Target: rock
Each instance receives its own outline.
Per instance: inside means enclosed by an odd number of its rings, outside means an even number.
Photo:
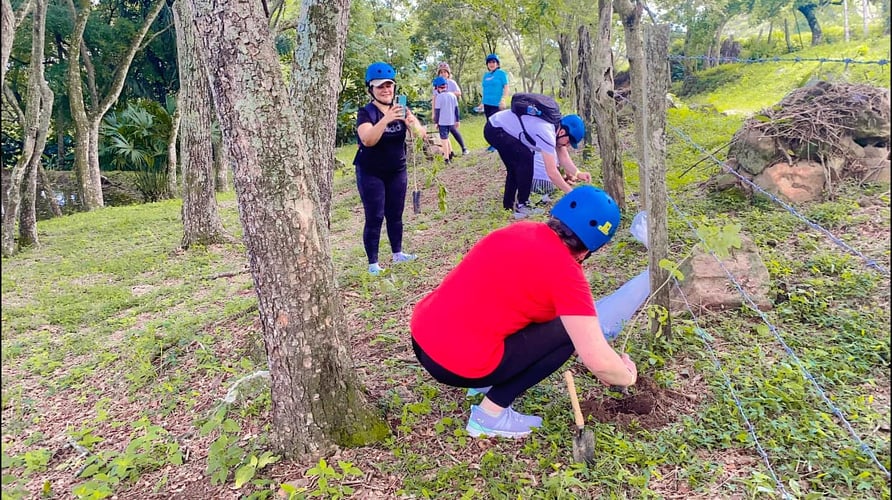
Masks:
[[[776,163],[765,170],[754,178],[754,182],[766,191],[792,203],[799,203],[818,200],[822,200],[826,179],[825,169],[821,164],[806,160],[800,160],[791,165],[785,162]]]
[[[738,132],[735,136],[727,157],[736,159],[741,169],[753,174],[759,174],[772,161],[779,156],[779,152],[777,146],[773,138],[762,136],[756,129],[746,129]]]
[[[773,308],[773,303],[769,296],[769,273],[754,243],[743,235],[741,249],[732,249],[730,256],[719,263],[713,255],[701,249],[699,245],[694,248],[692,256],[681,264],[679,268],[685,278],[680,283],[684,295],[691,307],[715,311],[715,310],[736,309],[746,302],[741,294],[731,282],[722,266],[730,272],[760,310],[769,310]],[[673,312],[686,311],[687,306],[674,287],[670,299],[670,307]]]

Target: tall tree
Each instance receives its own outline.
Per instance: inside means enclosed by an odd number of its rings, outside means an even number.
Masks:
[[[390,433],[386,425],[366,400],[352,363],[329,247],[329,235],[316,190],[314,165],[325,160],[308,156],[307,136],[287,94],[274,45],[261,3],[253,0],[190,0],[228,156],[233,165],[235,186],[252,275],[258,297],[271,381],[273,444],[286,456],[313,455],[330,450],[331,444],[362,445],[379,439]],[[321,106],[314,102],[301,107],[301,112],[315,117],[315,124],[330,120],[335,113],[332,104]],[[337,40],[339,35],[321,31],[321,26],[307,24],[304,29],[321,40]],[[316,19],[343,19],[334,11],[308,17],[308,23]],[[324,29],[346,30],[346,24],[330,23]],[[326,2],[315,8],[341,8]],[[307,71],[323,71],[317,65]]]
[[[302,0],[298,20],[291,78],[291,91],[292,101],[296,109],[309,102],[326,109],[337,110],[338,92],[340,88],[341,70],[344,55],[347,29],[338,29],[348,24],[350,9],[350,0]],[[306,132],[306,145],[309,149],[310,157],[319,159],[315,180],[322,213],[327,228],[330,223],[333,172],[335,168],[334,150],[337,120],[332,119],[320,120],[311,113],[298,114],[301,127]],[[305,26],[314,26],[317,30],[310,33]]]
[[[7,66],[12,49],[13,41],[17,30],[22,21],[27,15],[31,8],[34,0],[27,0],[20,5],[18,11],[15,11],[12,6],[10,0],[2,0],[2,9],[0,9],[0,83],[5,82]]]
[[[645,76],[645,55],[640,21],[643,10],[643,4],[638,0],[614,0],[613,7],[621,19],[624,29],[626,45],[626,51],[630,67],[629,71],[632,84],[631,95],[635,125],[636,156],[639,164],[639,179],[646,179],[644,147],[646,146],[643,127],[644,119],[643,84]],[[647,191],[647,184],[643,182],[640,185],[640,203],[646,207]]]
[[[23,127],[23,146],[21,156],[12,171],[5,195],[6,201],[2,221],[2,237],[0,237],[0,250],[4,256],[13,255],[17,249],[15,238],[16,223],[24,212],[24,222],[21,226],[23,238],[19,240],[22,245],[34,245],[38,244],[34,211],[37,170],[46,141],[52,112],[53,94],[44,77],[44,66],[43,62],[47,0],[35,0],[32,24],[32,42],[29,70],[28,90],[25,110],[17,112]],[[23,181],[28,178],[25,195],[26,207],[22,204]],[[9,105],[17,105],[14,100]]]
[[[226,241],[227,237],[217,210],[215,194],[214,159],[211,133],[213,105],[206,71],[197,46],[191,9],[185,1],[179,0],[172,6],[176,33],[180,86],[177,110],[179,114],[182,135],[180,156],[183,175],[182,204],[182,215],[184,230],[182,245],[185,249],[197,243],[206,245]]]
[[[610,194],[621,208],[625,208],[625,193],[622,154],[617,133],[619,129],[615,102],[612,44],[613,8],[611,0],[598,0],[599,21],[593,61],[593,87],[591,91],[594,95],[594,123],[596,124],[598,143],[602,161],[602,173],[605,190]]]
[[[71,112],[76,131],[75,140],[75,170],[78,182],[79,195],[84,209],[88,211],[105,206],[102,192],[98,150],[100,125],[104,116],[117,100],[123,88],[125,79],[133,59],[150,27],[165,4],[165,0],[154,0],[146,14],[144,21],[115,67],[114,75],[104,95],[100,98],[97,92],[88,109],[85,102],[82,84],[81,62],[89,65],[84,43],[84,34],[92,9],[91,0],[79,0],[78,9],[70,2],[70,8],[76,19],[69,46],[68,90]],[[88,65],[87,70],[88,85],[95,81],[95,75]]]

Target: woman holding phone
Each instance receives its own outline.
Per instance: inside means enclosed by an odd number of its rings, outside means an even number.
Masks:
[[[395,81],[396,73],[393,67],[383,62],[376,62],[367,67],[365,81],[371,102],[358,110],[357,117],[358,150],[353,162],[356,172],[357,185],[364,210],[365,222],[363,232],[363,242],[368,260],[369,274],[376,275],[385,270],[379,264],[378,252],[382,225],[386,219],[387,233],[392,253],[392,262],[397,263],[414,260],[417,256],[402,252],[403,223],[402,219],[407,191],[406,136],[409,129],[420,137],[426,137],[426,130],[406,106],[403,99],[397,102]]]

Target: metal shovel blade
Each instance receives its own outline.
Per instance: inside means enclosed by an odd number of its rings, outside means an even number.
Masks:
[[[572,444],[572,454],[575,462],[580,463],[589,463],[594,461],[595,447],[594,437],[592,431],[588,430],[578,429]]]
[[[412,191],[412,198],[413,210],[414,214],[421,214],[421,191]]]

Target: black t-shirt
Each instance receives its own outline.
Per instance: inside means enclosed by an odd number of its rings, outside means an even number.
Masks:
[[[401,120],[395,120],[388,125],[377,143],[371,147],[364,146],[357,133],[357,138],[359,147],[354,159],[353,164],[370,173],[387,174],[398,172],[406,168],[406,147],[405,142],[407,130],[405,122]],[[374,126],[384,116],[374,103],[370,103],[357,111],[357,130],[362,123],[370,123]]]

